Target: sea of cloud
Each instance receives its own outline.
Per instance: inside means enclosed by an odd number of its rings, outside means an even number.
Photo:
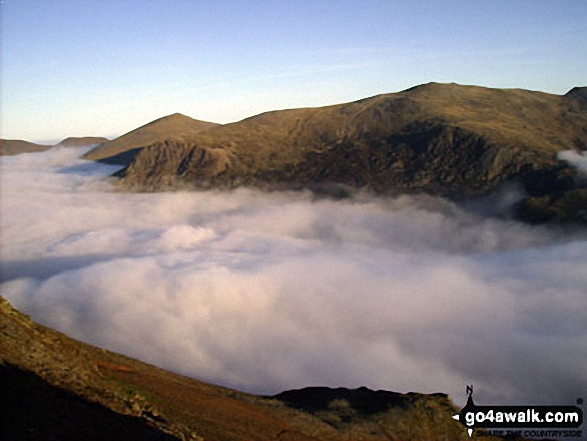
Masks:
[[[304,386],[360,387],[398,391],[447,392],[462,405],[466,384],[474,384],[478,404],[573,404],[587,389],[587,236],[582,232],[527,225],[505,218],[486,217],[478,205],[466,209],[444,199],[422,196],[375,198],[359,195],[345,200],[317,199],[307,192],[260,192],[251,190],[131,194],[113,190],[111,174],[117,168],[79,160],[84,149],[56,148],[48,151],[1,158],[2,295],[35,319],[79,339],[195,377],[252,392],[267,394]]]

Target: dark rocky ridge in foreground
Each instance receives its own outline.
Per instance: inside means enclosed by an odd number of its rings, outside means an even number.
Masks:
[[[362,439],[366,441],[408,440],[417,441],[451,440],[464,441],[469,439],[462,425],[450,418],[458,411],[445,394],[403,394],[362,388],[354,390],[345,389],[313,388],[285,392],[273,397],[261,397],[213,385],[178,375],[128,357],[85,344],[33,322],[0,297],[0,384],[2,388],[0,438],[7,441],[16,440],[78,439],[93,440],[114,439],[141,440],[267,440],[302,441]]]

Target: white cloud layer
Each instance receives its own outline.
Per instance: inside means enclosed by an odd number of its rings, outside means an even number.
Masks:
[[[571,166],[575,167],[577,171],[578,179],[584,181],[582,182],[587,182],[587,156],[586,152],[579,152],[572,150],[568,150],[559,153],[558,156],[559,159],[567,161]]]
[[[429,197],[368,198],[363,196],[341,201],[314,199],[307,193],[262,193],[254,191],[129,194],[113,192],[107,176],[113,167],[79,161],[80,149],[60,149],[2,158],[2,294],[31,317],[72,336],[195,377],[263,394],[312,385],[366,387],[399,391],[446,392],[462,403],[465,384],[474,383],[479,404],[572,404],[587,388],[587,243],[585,234],[524,225],[510,220],[485,217],[441,199]]]

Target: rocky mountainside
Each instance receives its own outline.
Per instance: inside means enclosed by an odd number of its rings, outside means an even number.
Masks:
[[[85,155],[85,159],[96,160],[113,164],[128,164],[140,150],[147,145],[167,139],[171,137],[178,139],[191,139],[200,132],[218,126],[214,123],[196,120],[181,114],[176,113],[171,115],[158,119],[125,134],[111,141],[105,143],[97,147]]]
[[[361,439],[371,441],[407,440],[418,441],[450,440],[463,441],[469,439],[463,427],[451,418],[457,410],[445,394],[402,394],[384,391],[316,388],[285,392],[272,397],[256,396],[186,378],[130,358],[85,344],[35,323],[12,307],[6,300],[0,297],[0,388],[2,392],[0,438],[4,440],[37,440],[60,439],[109,440],[296,440],[300,441]]]
[[[556,160],[556,152],[572,149],[584,149],[587,144],[587,110],[585,106],[585,88],[577,88],[563,96],[513,89],[507,90],[449,84],[430,83],[398,93],[377,96],[351,103],[320,108],[287,110],[265,113],[242,121],[199,133],[190,138],[176,139],[172,135],[143,149],[119,175],[124,186],[141,190],[157,190],[181,187],[290,186],[328,186],[333,184],[365,189],[380,193],[413,190],[449,195],[477,194],[493,190],[509,179],[525,180],[536,172],[552,174],[551,179],[563,178],[574,173]]]

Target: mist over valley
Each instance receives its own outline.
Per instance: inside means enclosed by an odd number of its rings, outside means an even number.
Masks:
[[[333,2],[36,0],[32,2],[0,1],[2,27],[0,172],[0,440],[339,441],[427,441],[585,439],[587,430],[577,422],[587,391],[587,207],[587,1],[341,1]],[[532,425],[532,430],[498,427],[504,406],[532,406],[517,416],[534,419],[536,405],[555,412],[555,421]],[[481,406],[493,406],[482,422]]]
[[[474,383],[479,401],[501,403],[570,403],[587,384],[583,365],[587,358],[586,333],[587,240],[584,229],[558,225],[528,225],[505,215],[496,218],[500,205],[519,197],[515,189],[477,204],[463,205],[440,197],[424,195],[374,196],[360,191],[342,200],[320,197],[309,191],[262,191],[251,189],[133,193],[115,191],[114,166],[79,159],[89,148],[58,148],[2,158],[2,294],[15,306],[42,323],[80,339],[200,379],[256,393],[268,394],[305,386],[360,387],[388,390],[449,393],[457,402],[463,398],[463,385]]]

